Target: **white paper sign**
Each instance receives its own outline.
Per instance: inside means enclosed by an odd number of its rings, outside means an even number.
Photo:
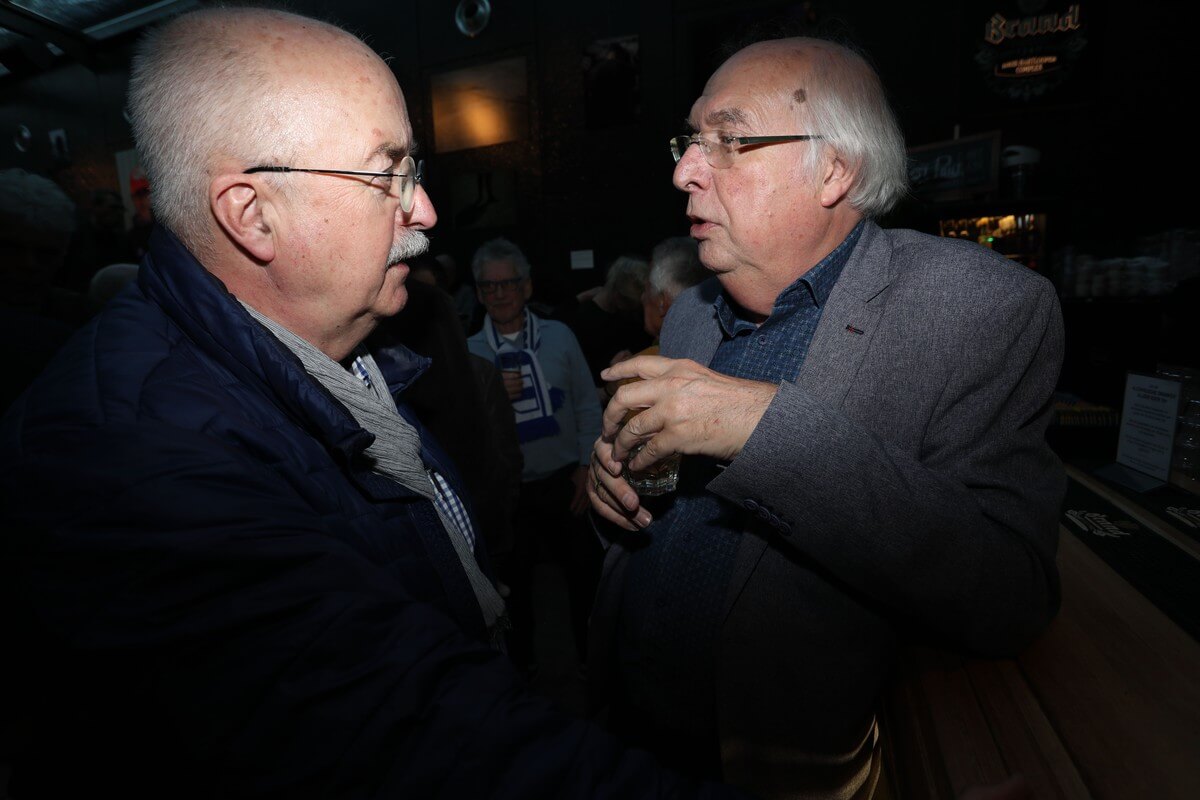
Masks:
[[[1168,481],[1181,392],[1180,382],[1147,375],[1129,373],[1127,378],[1117,455],[1118,463],[1164,481]]]
[[[585,270],[594,268],[594,250],[575,250],[570,252],[570,266],[572,270]]]

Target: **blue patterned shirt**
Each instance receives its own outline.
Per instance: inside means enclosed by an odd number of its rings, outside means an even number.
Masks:
[[[648,529],[645,546],[631,552],[621,609],[619,655],[622,679],[630,701],[658,725],[697,734],[715,730],[714,648],[726,591],[742,530],[754,523],[748,512],[715,496],[705,489],[717,466],[710,460],[685,457],[678,490]],[[770,316],[759,325],[740,315],[737,305],[721,293],[713,304],[724,337],[709,365],[713,370],[736,377],[775,383],[795,380],[804,361],[823,308],[865,225],[860,222],[837,248],[779,294]]]

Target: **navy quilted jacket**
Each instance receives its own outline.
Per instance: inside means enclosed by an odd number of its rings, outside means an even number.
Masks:
[[[75,337],[9,412],[0,431],[0,499],[3,503],[3,609],[10,617],[9,680],[25,715],[13,797],[83,797],[100,793],[123,797],[459,797],[690,796],[724,789],[687,786],[586,723],[562,716],[524,689],[504,658],[482,645],[483,622],[469,585],[429,502],[364,469],[359,456],[372,439],[169,233],[159,232],[136,283]],[[420,373],[421,360],[406,350],[375,353],[394,394]],[[455,481],[442,455],[427,441],[426,461]]]

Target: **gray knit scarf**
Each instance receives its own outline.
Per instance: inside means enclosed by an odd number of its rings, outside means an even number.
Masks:
[[[502,636],[507,624],[504,602],[495,588],[480,569],[467,541],[435,500],[435,488],[421,457],[421,445],[418,433],[399,413],[387,387],[387,381],[372,356],[363,348],[358,355],[368,372],[370,387],[313,345],[242,302],[250,315],[275,335],[283,345],[298,357],[307,372],[347,408],[357,423],[377,438],[364,452],[373,462],[372,471],[389,478],[429,500],[437,512],[443,528],[453,546],[478,602],[493,645],[502,648]]]

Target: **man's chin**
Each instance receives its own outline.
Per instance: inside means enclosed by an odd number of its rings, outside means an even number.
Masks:
[[[405,285],[401,282],[393,288],[388,289],[378,300],[376,307],[380,317],[391,317],[398,313],[406,306],[409,299],[409,294]]]
[[[507,326],[515,322],[523,316],[520,312],[514,314],[508,311],[504,313],[497,315],[489,313],[489,316],[495,326]]]
[[[389,316],[399,313],[407,304],[409,297],[406,287],[401,287],[393,298],[393,302],[389,305],[393,309]]]
[[[710,240],[700,240],[698,244],[698,254],[701,264],[711,272],[718,274],[729,271],[731,267],[726,263],[730,260],[729,252],[716,243]]]

